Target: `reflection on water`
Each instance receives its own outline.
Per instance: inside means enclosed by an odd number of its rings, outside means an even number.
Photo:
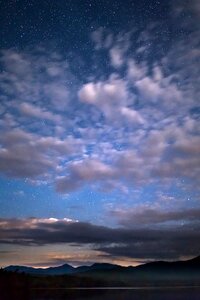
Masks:
[[[65,299],[70,300],[116,300],[143,300],[141,299],[150,300],[200,300],[200,288],[159,288],[155,289],[151,288],[147,289],[120,289],[114,288],[116,289],[70,289],[72,290],[64,289],[56,289],[30,290],[26,295],[17,293],[11,297],[11,295],[7,295],[9,300],[46,300],[61,300]]]

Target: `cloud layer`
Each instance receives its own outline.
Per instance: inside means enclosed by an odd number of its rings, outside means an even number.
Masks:
[[[184,38],[176,41],[176,49],[172,48],[162,57],[150,63],[148,44],[149,40],[154,40],[153,34],[157,24],[134,36],[135,32],[131,32],[115,34],[102,28],[92,33],[91,38],[95,45],[93,52],[104,51],[110,60],[110,72],[102,79],[98,74],[88,75],[88,79],[82,81],[72,70],[72,66],[65,56],[40,46],[20,51],[9,49],[1,51],[1,64],[4,71],[0,74],[1,102],[1,110],[2,114],[1,125],[0,171],[8,176],[20,178],[49,180],[54,183],[57,191],[64,192],[76,190],[89,183],[103,187],[107,185],[115,187],[149,183],[159,181],[164,183],[167,179],[178,184],[183,179],[197,187],[199,175],[199,133],[198,108],[199,86],[196,80],[198,71],[197,64],[198,49],[195,37],[198,33],[197,29],[192,33],[193,37],[189,48]],[[133,49],[133,40],[139,45]],[[123,65],[123,76],[120,69]],[[140,60],[136,53],[140,53]]]
[[[199,233],[200,225],[199,223],[200,211],[190,210],[184,213],[176,212],[178,213],[161,214],[157,213],[155,221],[151,220],[152,213],[145,219],[145,212],[140,217],[150,224],[153,222],[162,222],[183,219],[187,214],[187,220],[191,222],[174,227],[161,229],[149,227],[133,228],[125,227],[111,228],[104,226],[99,226],[88,223],[74,221],[69,219],[60,220],[56,219],[35,219],[33,218],[24,220],[16,219],[0,219],[1,238],[0,242],[3,243],[23,245],[43,245],[64,244],[79,245],[80,248],[86,246],[95,251],[101,251],[103,255],[110,255],[111,259],[115,257],[137,258],[144,259],[175,259],[184,256],[191,256],[198,255],[200,250],[199,245]]]

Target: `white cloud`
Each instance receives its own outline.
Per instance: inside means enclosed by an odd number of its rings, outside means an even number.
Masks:
[[[145,122],[145,121],[138,111],[137,111],[133,109],[131,109],[127,107],[122,107],[121,110],[122,117],[123,116],[129,121],[127,122],[139,123],[144,124]]]
[[[109,54],[110,54],[111,64],[113,67],[117,68],[121,67],[124,63],[123,52],[123,50],[118,47],[114,46],[116,47],[111,48]]]
[[[142,116],[140,116],[140,112],[133,109],[127,106],[134,103],[133,95],[128,90],[127,82],[119,78],[111,76],[107,81],[102,81],[95,83],[91,82],[84,85],[80,90],[78,94],[81,101],[86,103],[92,105],[96,106],[100,111],[102,111],[106,118],[113,120],[118,120],[120,122],[127,119],[130,123],[144,123],[144,120]]]
[[[45,110],[40,107],[37,107],[32,104],[28,103],[21,103],[19,107],[19,111],[20,111],[22,115],[33,117],[41,119],[44,119],[53,121],[57,123],[60,123],[61,121],[61,117],[58,115],[52,113],[52,112]]]
[[[128,63],[128,67],[127,74],[128,72],[128,77],[132,82],[133,84],[136,81],[140,80],[145,77],[147,71],[147,67],[144,65],[140,66],[142,65],[135,64],[137,63],[132,59],[129,59]]]

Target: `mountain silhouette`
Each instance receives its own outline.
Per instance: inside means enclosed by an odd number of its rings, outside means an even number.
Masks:
[[[52,287],[61,288],[78,288],[113,287],[182,287],[200,287],[200,256],[186,261],[173,261],[175,262],[159,261],[151,262],[134,267],[133,266],[125,267],[117,265],[105,263],[95,263],[90,266],[86,266],[74,267],[68,264],[55,267],[50,267],[45,269],[41,268],[35,268],[23,266],[9,266],[3,269],[0,269],[0,288],[4,289],[6,294],[8,290],[14,290],[19,289],[23,291],[26,289],[51,289]],[[8,288],[5,288],[12,285],[12,289]],[[11,297],[7,299],[16,299]]]
[[[61,275],[70,274],[74,273],[75,269],[71,265],[67,264],[66,264],[59,266],[55,267],[43,268],[37,268],[22,266],[18,266],[12,265],[5,268],[4,269],[8,271],[22,273],[34,275]]]
[[[132,274],[136,276],[140,276],[142,274],[159,274],[159,275],[163,274],[168,275],[168,274],[175,275],[180,274],[184,275],[190,273],[190,276],[197,273],[200,274],[200,256],[191,259],[186,261],[172,261],[174,262],[159,261],[151,262],[134,267],[132,266],[127,267],[123,267],[118,265],[106,263],[95,263],[90,266],[86,266],[74,267],[68,264],[61,265],[61,266],[45,268],[35,268],[23,266],[18,266],[12,265],[4,268],[4,270],[8,271],[28,274],[35,275],[57,275],[80,274],[87,274],[87,275],[91,273],[95,274],[108,273],[106,274],[113,273]]]

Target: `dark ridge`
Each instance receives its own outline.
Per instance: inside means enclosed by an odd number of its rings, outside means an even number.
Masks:
[[[75,268],[68,264],[61,265],[61,266],[45,268],[46,269],[39,268],[35,268],[23,266],[14,266],[12,265],[4,268],[4,270],[13,272],[30,274],[35,275],[57,275],[74,274],[94,272],[124,272],[128,273],[133,272],[133,273],[148,272],[169,272],[174,270],[179,271],[185,271],[189,270],[198,271],[200,268],[200,256],[199,256],[192,259],[184,261],[177,261],[171,262],[161,261],[151,262],[141,265],[135,267],[129,266],[131,267],[124,267],[117,265],[106,263],[95,263],[90,266],[82,266]]]

